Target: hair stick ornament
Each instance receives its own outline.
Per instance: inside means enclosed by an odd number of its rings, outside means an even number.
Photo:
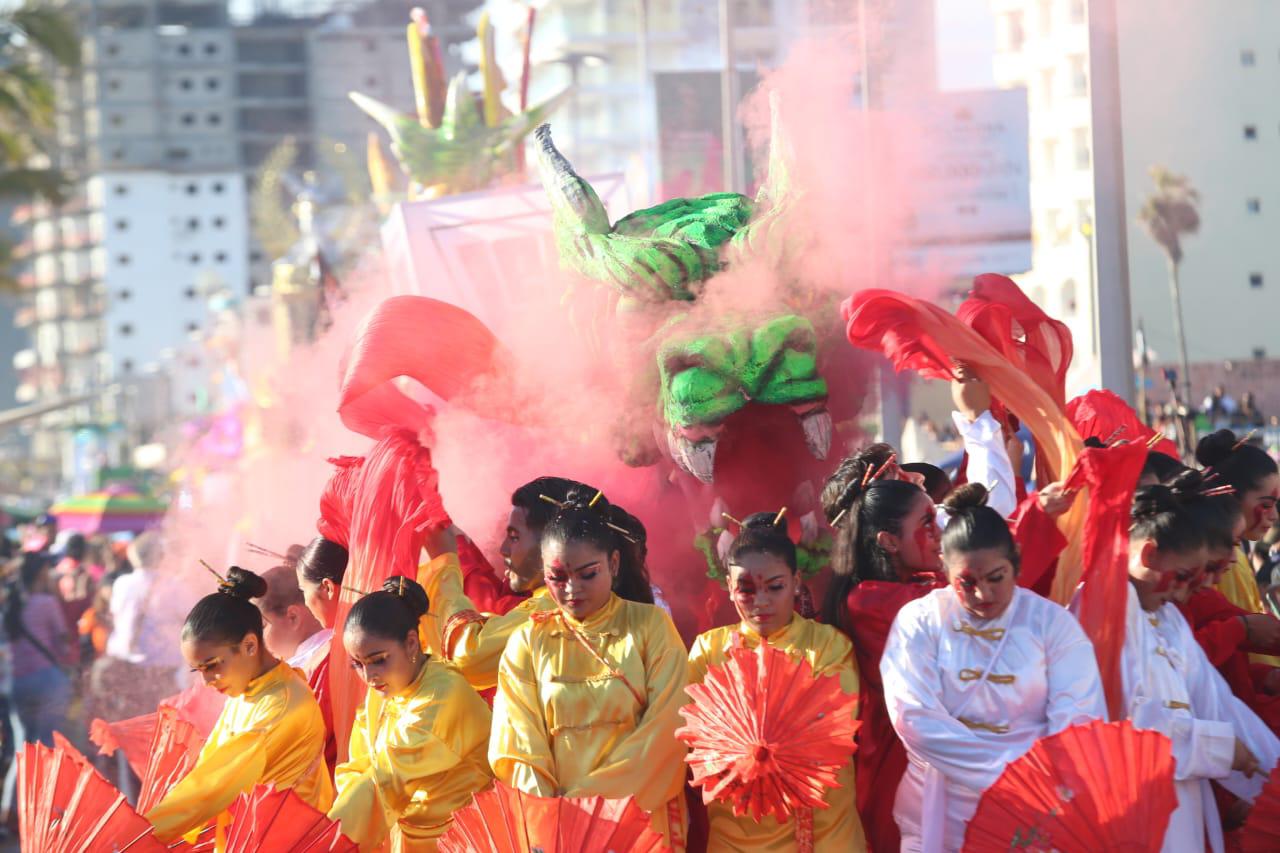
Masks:
[[[783,521],[788,511],[788,507],[783,506],[776,515],[771,525],[776,526]]]
[[[1156,432],[1147,440],[1146,445],[1148,449],[1153,449],[1167,437],[1162,432]]]
[[[1235,495],[1236,491],[1235,487],[1230,485],[1224,485],[1203,490],[1199,493],[1203,497],[1210,497],[1224,495]]]
[[[608,527],[619,534],[625,539],[632,544],[637,544],[637,540],[627,529],[606,520],[605,522]],[[549,496],[540,493],[539,499],[555,506],[561,510],[566,509],[568,505]],[[597,492],[597,494],[588,505],[588,509],[592,507],[603,493]]]
[[[722,512],[721,514],[724,519],[738,526],[739,530],[744,526],[742,521],[734,517],[727,512]]]
[[[252,554],[259,556],[266,556],[284,561],[288,559],[287,555],[279,553],[265,547],[250,542],[246,544],[246,550]]]
[[[1118,440],[1120,436],[1128,430],[1128,426],[1124,424],[1120,424],[1102,443],[1109,448],[1112,444]]]
[[[1233,445],[1232,452],[1236,451],[1248,444],[1259,431],[1257,428],[1254,428],[1242,438]]]
[[[232,588],[232,584],[229,583],[224,576],[217,572],[209,563],[202,559],[198,562],[204,567],[217,579],[219,592],[225,592]]]

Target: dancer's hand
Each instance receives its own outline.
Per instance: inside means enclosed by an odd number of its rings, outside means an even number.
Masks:
[[[423,547],[429,558],[433,559],[447,553],[457,553],[457,537],[460,532],[455,525],[450,524],[437,527],[428,531]]]
[[[954,371],[955,379],[952,383],[952,397],[955,408],[972,423],[982,414],[990,409],[991,401],[991,393],[987,384],[982,380],[965,363],[957,362]]]
[[[1037,493],[1037,500],[1042,511],[1052,518],[1056,518],[1070,509],[1076,496],[1076,490],[1067,490],[1060,481],[1046,486]]]
[[[1251,777],[1259,772],[1260,768],[1258,760],[1245,744],[1238,737],[1235,742],[1235,746],[1232,770],[1239,771],[1247,777]]]
[[[1252,647],[1268,651],[1280,650],[1280,620],[1268,614],[1251,614],[1242,617],[1245,621],[1247,644]]]

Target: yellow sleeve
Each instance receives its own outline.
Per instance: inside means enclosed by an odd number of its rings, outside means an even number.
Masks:
[[[510,639],[517,629],[529,622],[530,606],[523,603],[507,613],[489,617],[486,621],[471,623],[458,632],[452,646],[450,659],[472,686],[478,691],[497,686],[500,661]]]
[[[834,629],[822,632],[827,635],[814,657],[814,674],[818,676],[835,674],[839,676],[841,688],[847,694],[859,696],[860,680],[851,642],[844,634]]]
[[[156,827],[155,837],[163,843],[169,843],[188,833],[198,831],[228,808],[242,792],[250,789],[265,777],[267,758],[264,730],[255,729],[232,737],[215,747],[203,750],[195,766],[145,817]],[[210,741],[215,741],[218,733],[216,725]]]
[[[420,621],[420,635],[425,651],[437,657],[447,657],[443,648],[443,630],[450,617],[462,611],[475,610],[474,605],[465,594],[460,563],[456,553],[450,552],[436,557],[419,567],[417,580],[424,588],[427,594],[430,608]]]
[[[689,700],[685,691],[688,677],[687,651],[671,619],[661,610],[653,607],[651,619],[645,627],[644,647],[646,704],[641,717],[635,729],[622,738],[597,767],[574,787],[564,791],[565,797],[597,795],[614,798],[634,795],[638,804],[647,811],[655,811],[681,791],[685,777],[686,745],[673,735],[684,721],[678,712]]]
[[[1235,561],[1223,575],[1217,586],[1218,590],[1233,604],[1241,609],[1256,613],[1266,613],[1255,577],[1252,572],[1247,554],[1241,548],[1237,548]],[[1257,653],[1249,653],[1250,662],[1280,667],[1280,657]]]
[[[505,783],[526,793],[549,797],[558,796],[555,764],[540,698],[536,670],[533,660],[531,639],[532,623],[527,624],[512,635],[500,662],[489,748],[489,760],[495,776]]]
[[[708,670],[712,664],[711,658],[714,653],[710,643],[711,632],[700,634],[695,638],[688,655],[688,684],[700,684],[706,676]]]
[[[335,767],[335,783],[337,795],[328,816],[342,824],[342,832],[364,850],[375,849],[386,837],[389,831],[383,806],[379,797],[370,758],[372,751],[367,732],[367,700],[359,707],[349,742],[349,759]]]

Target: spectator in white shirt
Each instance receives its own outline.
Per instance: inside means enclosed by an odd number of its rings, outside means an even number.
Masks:
[[[106,654],[94,663],[91,676],[95,715],[112,722],[154,711],[160,700],[182,688],[179,678],[183,666],[177,641],[178,622],[173,615],[185,612],[183,604],[190,596],[178,581],[163,574],[160,567],[164,554],[163,541],[156,531],[148,531],[138,536],[129,546],[128,557],[135,570],[118,578],[112,586],[110,601],[111,632],[106,643]]]

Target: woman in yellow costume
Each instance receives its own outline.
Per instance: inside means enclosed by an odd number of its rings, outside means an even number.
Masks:
[[[739,640],[746,648],[757,648],[762,641],[810,664],[815,676],[838,675],[843,692],[856,696],[860,686],[850,640],[838,629],[806,619],[794,611],[799,584],[796,549],[780,519],[774,513],[758,513],[746,518],[726,557],[728,590],[741,622],[707,631],[696,638],[689,655],[689,681],[697,684],[705,678],[709,667],[726,664],[733,644]],[[794,820],[783,823],[767,815],[759,823],[749,816],[735,817],[730,806],[715,800],[708,807],[709,829],[708,853],[747,851],[780,853],[798,850]],[[827,791],[828,808],[813,810],[813,850],[859,851],[868,849],[855,803],[853,761],[839,773],[840,788]]]
[[[259,784],[270,784],[279,789],[291,788],[307,803],[324,812],[332,804],[333,790],[323,756],[325,729],[321,711],[303,676],[269,654],[264,647],[262,614],[250,599],[267,594],[267,582],[253,573],[233,566],[215,593],[202,598],[186,617],[181,639],[182,655],[205,683],[229,697],[193,769],[145,816],[156,828],[156,838],[167,843],[185,835],[190,842],[209,830],[216,830],[220,850],[229,819],[228,808],[240,794]]]
[[[490,785],[492,778],[486,758],[491,718],[488,706],[452,665],[422,652],[416,626],[428,609],[428,598],[420,584],[403,577],[393,577],[379,590],[363,597],[353,606],[344,624],[343,643],[353,666],[370,688],[351,731],[349,760],[336,768],[337,798],[329,816],[341,822],[343,832],[364,850],[374,850],[389,839],[392,851],[435,851],[437,838],[451,826],[453,812],[469,803],[473,794]]]
[[[687,675],[686,650],[670,618],[654,604],[644,565],[644,526],[596,493],[573,491],[542,533],[541,551],[546,585],[557,609],[534,615],[511,636],[500,664],[489,759],[497,778],[521,791],[540,796],[634,798],[673,849],[684,850],[686,821],[683,798],[685,748],[673,735],[682,722],[678,710],[689,701],[684,691]]]

